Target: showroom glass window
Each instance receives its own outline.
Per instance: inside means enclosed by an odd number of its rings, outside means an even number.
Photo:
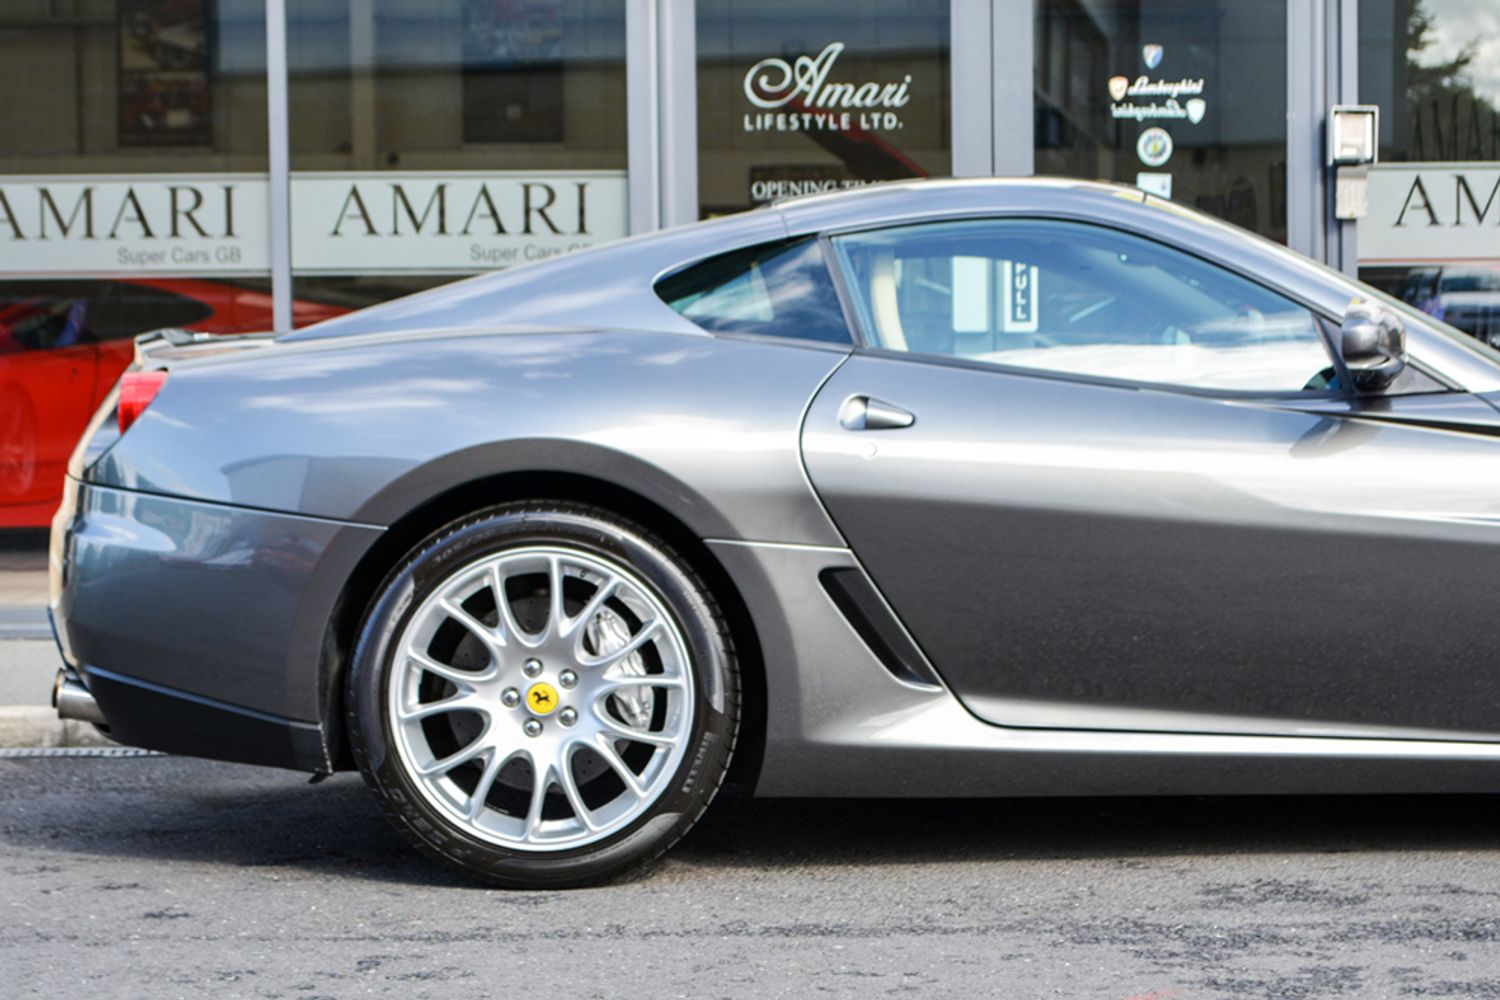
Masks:
[[[149,324],[154,301],[169,320],[195,315],[194,328],[228,331],[263,327],[270,322],[264,213],[266,158],[265,22],[263,4],[254,0],[77,0],[66,3],[0,3],[0,136],[0,309],[16,311],[62,309],[81,302],[82,313],[93,313],[94,296],[108,292],[115,319],[95,325],[91,314],[77,318],[69,338],[89,342],[98,328],[124,337],[128,324],[115,321],[123,308]],[[179,300],[185,296],[202,305],[184,312]]]
[[[834,241],[868,343],[879,348],[1075,375],[1221,391],[1281,393],[1328,389],[1335,375],[1317,319],[1305,308],[1262,286],[1202,260],[1127,233],[1084,224],[1031,220],[943,222],[836,237]]]
[[[951,171],[949,0],[879,0],[854,6],[834,0],[697,0],[698,197],[703,218],[743,210],[784,197],[892,179],[948,175]]]
[[[68,455],[94,410],[130,361],[133,335],[169,324],[218,333],[265,329],[272,324],[266,225],[267,141],[264,4],[259,0],[10,0],[0,4],[0,310],[0,528],[40,526],[56,507]]]
[[[1361,0],[1359,7],[1359,100],[1380,106],[1380,175],[1371,179],[1371,216],[1359,224],[1360,278],[1482,339],[1500,343],[1500,252],[1493,234],[1500,211],[1500,18],[1500,5],[1466,0]]]
[[[292,259],[295,298],[342,308],[358,307],[467,275],[580,249],[626,234],[625,0],[288,0],[292,170]]]
[[[1134,184],[1285,243],[1287,232],[1286,183],[1287,11],[1283,0],[1037,0],[1035,30],[1035,172]]]

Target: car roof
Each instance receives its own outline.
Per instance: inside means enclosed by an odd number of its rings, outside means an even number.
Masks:
[[[923,178],[863,184],[831,191],[823,191],[781,198],[771,203],[772,208],[793,212],[808,209],[826,209],[832,206],[877,213],[883,208],[893,209],[898,203],[917,201],[942,202],[957,196],[1001,205],[1043,194],[1101,198],[1127,196],[1139,202],[1145,195],[1141,189],[1103,181],[1093,181],[1070,178],[1029,176],[1020,177]]]
[[[1236,270],[1332,317],[1342,317],[1351,299],[1368,297],[1369,290],[1326,267],[1259,236],[1191,208],[1120,185],[1071,179],[1026,177],[891,182],[785,200],[757,210],[628,238],[557,258],[480,275],[318,323],[286,335],[282,340],[311,340],[365,334],[521,333],[563,329],[640,330],[703,337],[711,335],[667,306],[653,291],[658,278],[698,261],[751,246],[812,235],[950,219],[1002,216],[1075,220],[1136,233]],[[1438,335],[1417,334],[1433,364],[1473,392],[1500,389],[1500,375],[1491,362],[1469,356],[1475,353]]]
[[[369,333],[506,326],[635,328],[703,334],[700,328],[665,308],[650,290],[660,276],[703,258],[749,246],[830,229],[900,223],[904,220],[1042,206],[1042,210],[1104,215],[1125,202],[1140,204],[1144,196],[1138,189],[1093,182],[1039,178],[897,181],[792,199],[755,210],[632,237],[546,261],[483,274],[305,327],[282,339],[301,340]]]

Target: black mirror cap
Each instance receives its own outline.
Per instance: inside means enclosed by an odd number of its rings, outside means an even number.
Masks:
[[[1401,320],[1395,313],[1375,303],[1355,299],[1351,304],[1340,327],[1340,353],[1356,388],[1362,391],[1379,391],[1390,385],[1406,366],[1406,332]]]

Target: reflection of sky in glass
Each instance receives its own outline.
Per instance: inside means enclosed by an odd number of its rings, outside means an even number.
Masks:
[[[1500,106],[1500,5],[1494,0],[1424,0],[1423,7],[1431,16],[1434,27],[1430,35],[1431,42],[1420,58],[1425,65],[1452,59],[1472,42],[1476,56],[1466,71],[1476,91],[1495,105]]]
[[[298,0],[288,5],[288,58],[293,74],[348,70],[351,21],[361,9],[368,11],[373,34],[375,62],[384,70],[457,66],[467,60],[504,63],[507,59],[621,59],[624,54],[624,0],[511,0],[504,4],[491,0],[434,3],[429,0],[372,0],[364,7],[351,6],[347,0]],[[217,0],[223,4],[262,4],[262,0]]]

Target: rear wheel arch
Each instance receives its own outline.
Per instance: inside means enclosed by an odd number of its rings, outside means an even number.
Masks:
[[[766,681],[757,628],[733,578],[696,532],[677,516],[639,493],[609,481],[587,475],[540,470],[506,472],[467,481],[442,492],[393,522],[349,574],[325,627],[319,665],[319,686],[322,720],[330,759],[338,770],[352,769],[354,765],[344,720],[343,699],[348,670],[363,621],[388,574],[420,542],[449,523],[495,505],[516,501],[547,500],[590,504],[627,518],[660,536],[688,560],[714,593],[734,637],[741,675],[742,701],[739,738],[728,781],[753,788],[758,779],[766,732]]]

